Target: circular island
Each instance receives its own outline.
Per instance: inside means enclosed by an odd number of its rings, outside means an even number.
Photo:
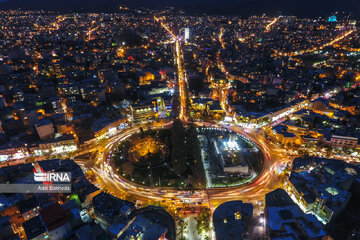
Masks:
[[[133,134],[123,141],[119,143],[113,152],[112,160],[112,164],[118,175],[124,180],[141,186],[154,188],[181,189],[198,189],[239,186],[250,182],[256,179],[263,167],[263,154],[260,148],[251,140],[247,137],[243,135],[221,127],[196,127],[193,124],[185,126],[179,121],[174,121],[174,123],[166,128],[145,130],[140,127],[140,132]]]

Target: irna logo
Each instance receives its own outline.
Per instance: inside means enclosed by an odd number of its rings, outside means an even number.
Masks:
[[[67,172],[52,172],[48,173],[38,172],[34,172],[34,181],[41,182],[71,182],[71,173]]]

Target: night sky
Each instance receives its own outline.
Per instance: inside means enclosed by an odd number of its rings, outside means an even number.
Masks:
[[[172,6],[184,9],[188,12],[215,14],[230,14],[246,16],[265,13],[271,15],[276,15],[280,14],[287,15],[295,15],[301,17],[305,17],[326,16],[337,11],[344,11],[347,13],[351,12],[358,17],[360,16],[360,0],[120,0],[31,0],[0,0],[0,8],[48,9],[63,11],[106,11],[111,12],[117,10],[119,5],[125,5],[134,8],[138,8],[142,7],[149,8],[161,9],[167,6]]]

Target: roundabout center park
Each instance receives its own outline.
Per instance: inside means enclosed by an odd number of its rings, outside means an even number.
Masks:
[[[115,145],[111,155],[111,163],[114,173],[124,181],[131,183],[141,188],[149,188],[161,190],[200,190],[216,188],[225,188],[238,187],[252,182],[262,173],[264,162],[263,152],[260,147],[247,137],[224,127],[210,126],[189,124],[185,127],[182,122],[177,120],[165,127],[144,129],[140,127],[138,131],[130,135]]]

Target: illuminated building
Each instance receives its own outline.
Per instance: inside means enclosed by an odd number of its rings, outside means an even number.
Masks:
[[[241,149],[235,139],[225,142],[222,147],[220,141],[215,141],[213,142],[213,146],[215,150],[215,154],[216,154],[220,162],[222,168],[225,173],[226,173],[248,174],[250,170],[248,165],[241,154],[236,155],[238,154],[236,153],[241,153]],[[235,138],[235,135],[231,135],[233,136],[229,138]]]
[[[295,143],[298,138],[294,133],[288,131],[288,127],[284,125],[278,125],[274,127],[273,127],[271,132],[270,133],[280,142],[284,145],[291,143]]]
[[[131,106],[132,119],[135,121],[139,122],[140,121],[144,121],[155,118],[155,106],[154,102],[151,102],[140,104],[133,106]]]
[[[139,79],[139,84],[142,85],[147,85],[151,83],[151,80],[152,82],[155,78],[154,74],[150,72],[146,72],[140,76]]]
[[[209,98],[191,98],[190,100],[192,108],[197,111],[203,111],[205,110],[207,105],[211,104],[213,101],[213,99]]]
[[[28,157],[28,152],[26,147],[7,146],[2,149],[0,149],[0,162],[10,161],[14,160],[18,161],[25,162],[25,158]]]
[[[72,152],[76,150],[77,150],[77,145],[75,139],[73,135],[64,135],[62,136],[54,139],[41,141],[38,145],[33,147],[29,147],[30,152],[35,156],[42,156],[52,154],[59,154]]]
[[[185,42],[189,42],[188,41],[190,38],[190,29],[189,28],[185,28],[184,31],[184,36]]]
[[[207,111],[210,116],[214,119],[220,120],[218,119],[223,119],[225,115],[225,111],[222,108],[219,101],[214,101],[212,104],[208,105],[207,106]]]
[[[121,118],[121,119],[111,122],[107,121],[109,120],[107,119],[97,124],[95,121],[95,127],[94,132],[95,138],[102,138],[106,136],[110,136],[117,132],[117,131],[125,128],[129,125],[127,123],[128,119],[126,118]]]

